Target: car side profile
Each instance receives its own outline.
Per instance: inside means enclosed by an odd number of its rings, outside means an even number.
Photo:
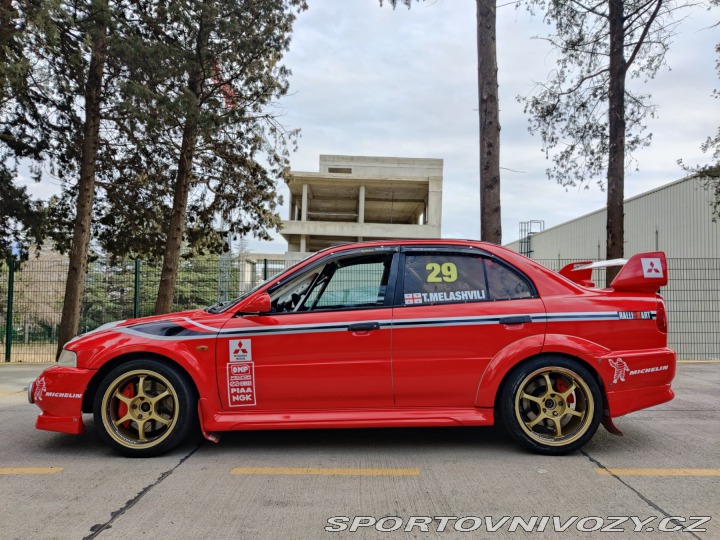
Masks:
[[[630,258],[606,290],[592,287],[589,265],[569,265],[558,274],[525,257],[498,246],[473,240],[374,241],[337,246],[318,252],[233,301],[199,310],[111,323],[66,343],[57,365],[47,369],[28,388],[29,400],[41,408],[36,428],[74,434],[84,431],[83,413],[92,413],[99,436],[119,453],[129,456],[154,456],[171,450],[198,427],[206,438],[217,442],[219,432],[237,430],[420,426],[488,426],[500,421],[516,441],[536,452],[558,456],[579,449],[592,438],[600,423],[618,433],[611,419],[671,400],[676,355],[667,346],[667,316],[659,288],[667,283],[667,266],[663,252],[641,253]]]

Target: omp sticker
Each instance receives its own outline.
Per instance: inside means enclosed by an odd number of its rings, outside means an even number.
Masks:
[[[643,269],[643,274],[645,278],[664,278],[663,274],[662,265],[660,258],[641,258],[641,261]]]
[[[229,360],[232,362],[252,362],[252,356],[251,339],[245,339],[243,340],[229,340]]]
[[[254,366],[253,362],[243,362],[241,363],[230,363],[227,365],[228,385],[228,401],[230,407],[248,406],[252,406],[256,405],[256,398],[254,382]]]

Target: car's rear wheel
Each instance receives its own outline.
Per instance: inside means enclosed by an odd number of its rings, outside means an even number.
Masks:
[[[578,363],[563,357],[539,357],[520,366],[510,374],[500,399],[500,412],[505,428],[514,439],[533,451],[548,455],[560,455],[576,451],[587,443],[596,432],[602,416],[602,397],[598,384],[588,370]]]
[[[181,443],[195,424],[197,416],[195,390],[179,370],[152,359],[138,359],[122,364],[107,374],[100,384],[94,400],[94,418],[101,438],[121,454],[132,457],[146,457],[158,455],[168,451]]]

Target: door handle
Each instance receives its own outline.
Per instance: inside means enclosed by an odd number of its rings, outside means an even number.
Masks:
[[[379,322],[367,322],[365,323],[358,323],[352,324],[348,326],[348,330],[352,332],[356,332],[377,330],[381,327]]]
[[[502,317],[498,320],[500,324],[509,325],[514,325],[528,323],[532,322],[531,316],[511,316],[509,317]]]

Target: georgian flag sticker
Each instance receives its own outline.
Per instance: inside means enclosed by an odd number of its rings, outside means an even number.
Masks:
[[[251,339],[246,339],[244,340],[229,340],[229,358],[230,362],[251,362],[252,358]]]
[[[641,258],[641,261],[643,269],[643,274],[645,278],[664,278],[663,272],[662,265],[660,258]]]

